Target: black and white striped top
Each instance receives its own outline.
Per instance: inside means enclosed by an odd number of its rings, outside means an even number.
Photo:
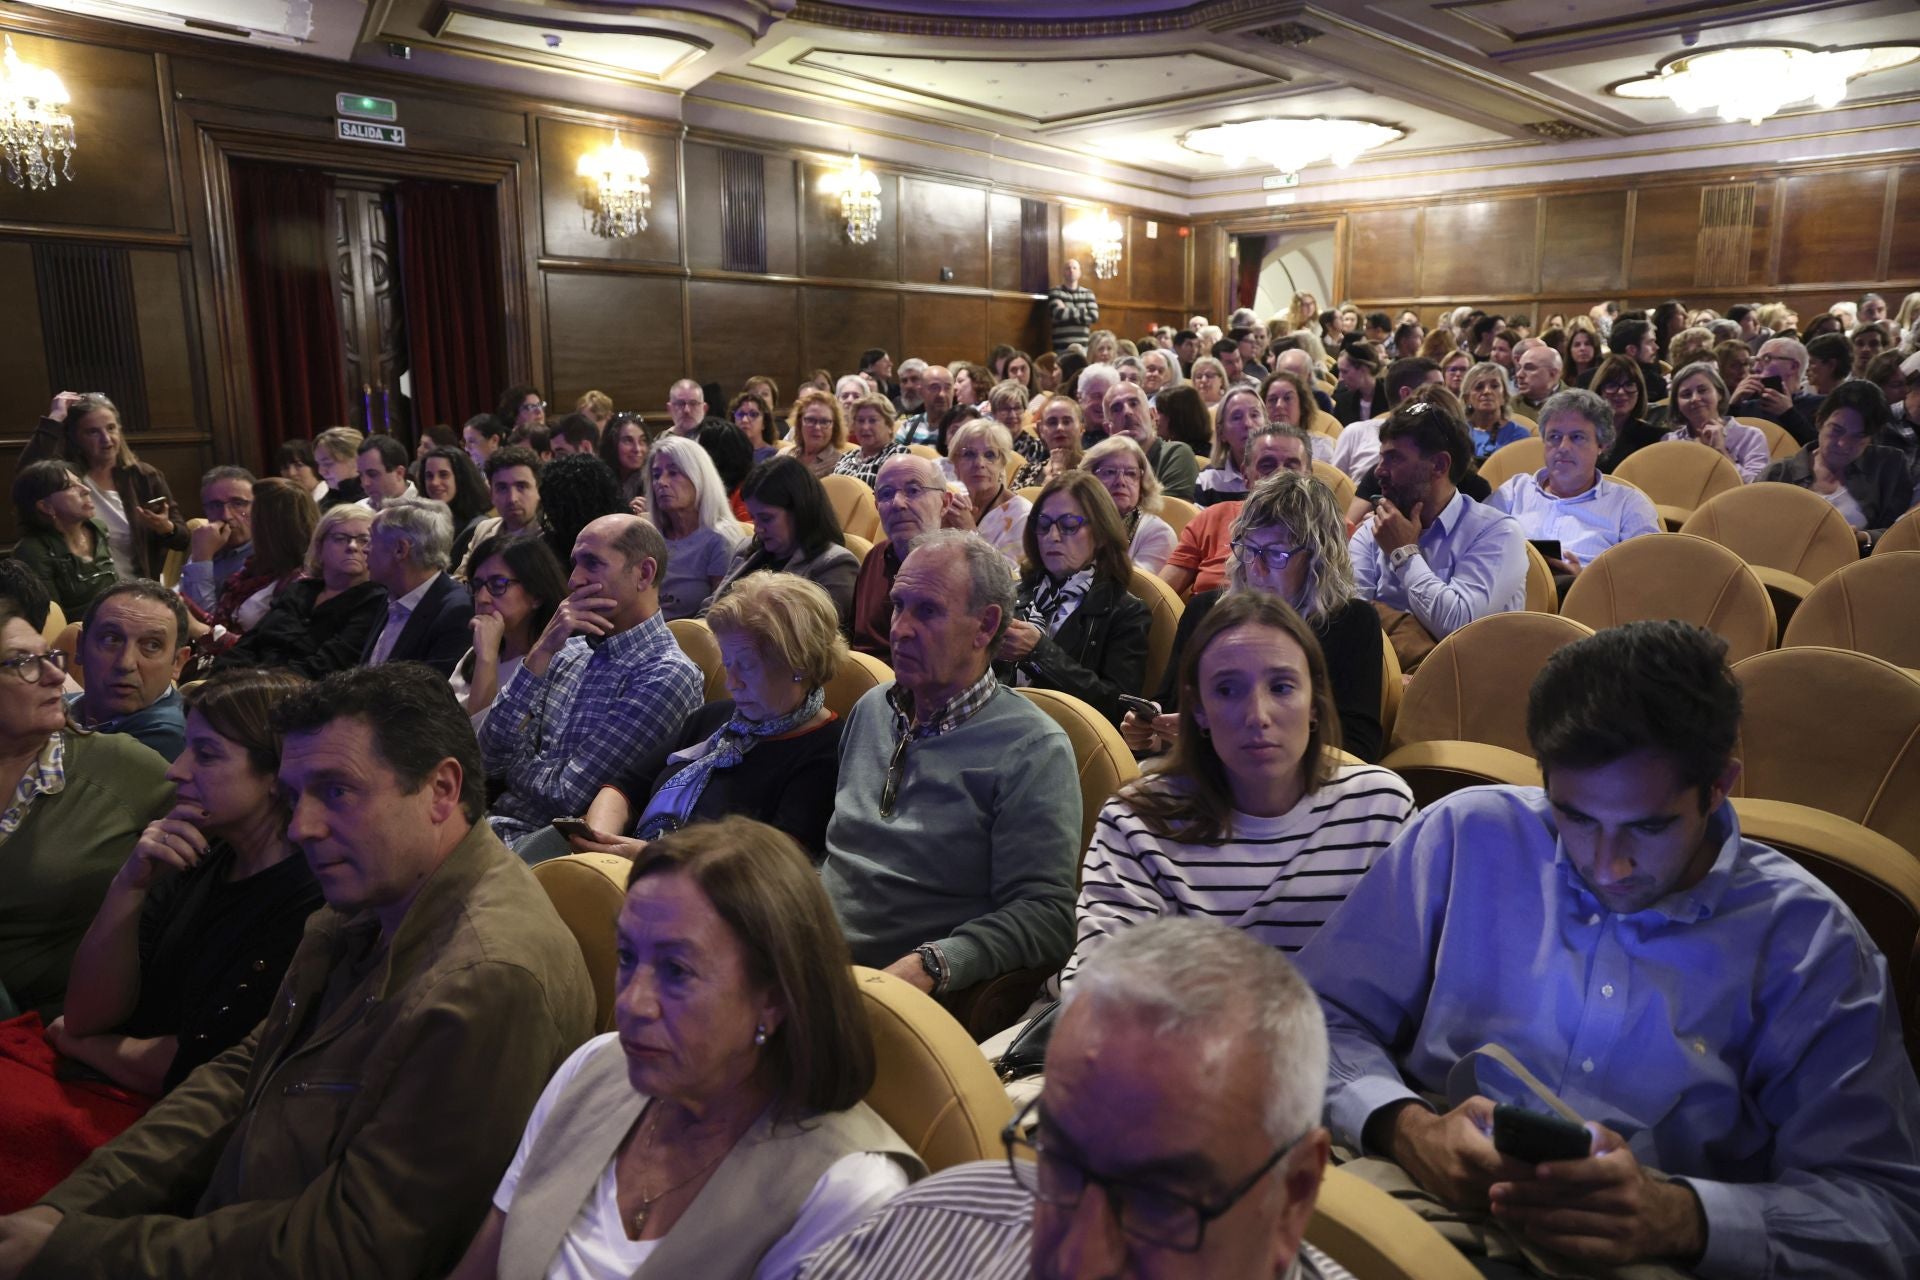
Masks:
[[[1281,817],[1263,818],[1234,813],[1230,838],[1218,844],[1185,844],[1153,835],[1121,795],[1104,806],[1085,860],[1077,905],[1075,950],[1061,977],[1064,986],[1093,948],[1129,925],[1162,916],[1203,916],[1242,930],[1289,953],[1299,950],[1344,899],[1416,811],[1411,793],[1397,774],[1371,765],[1348,765]]]

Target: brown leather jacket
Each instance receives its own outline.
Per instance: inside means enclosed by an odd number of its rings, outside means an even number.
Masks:
[[[351,919],[330,908],[315,913],[266,1019],[246,1040],[202,1067],[40,1201],[66,1215],[26,1274],[43,1277],[391,1277],[446,1274],[479,1227],[536,1099],[556,1067],[594,1031],[594,998],[579,948],[525,865],[482,822],[475,826],[427,881],[385,950],[317,1027],[306,1027],[336,967],[366,938],[371,918]]]

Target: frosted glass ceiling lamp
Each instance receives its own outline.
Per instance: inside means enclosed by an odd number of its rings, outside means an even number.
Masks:
[[[1920,46],[1890,45],[1827,50],[1785,45],[1743,45],[1681,55],[1663,61],[1652,76],[1627,81],[1610,88],[1614,96],[1643,100],[1667,99],[1688,114],[1711,108],[1728,122],[1746,121],[1755,125],[1789,106],[1805,103],[1831,109],[1844,99],[1852,79],[1909,63],[1920,57]]]
[[[1180,141],[1191,151],[1223,158],[1238,168],[1251,163],[1266,164],[1284,173],[1295,173],[1312,164],[1328,160],[1342,169],[1369,151],[1408,136],[1404,130],[1367,121],[1321,117],[1306,119],[1274,117],[1209,126],[1190,131]]]

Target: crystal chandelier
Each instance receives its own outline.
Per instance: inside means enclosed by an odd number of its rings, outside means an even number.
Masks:
[[[592,184],[590,229],[595,235],[609,239],[628,238],[647,228],[651,198],[648,183],[649,167],[643,154],[623,148],[617,131],[611,145],[581,157],[576,172]]]
[[[1102,208],[1097,216],[1090,215],[1082,218],[1067,228],[1066,235],[1069,240],[1086,242],[1090,246],[1095,278],[1112,279],[1118,272],[1122,258],[1125,238],[1125,228],[1120,222],[1112,218],[1107,209]]]
[[[38,190],[55,186],[62,176],[71,182],[71,158],[76,148],[74,122],[66,110],[70,97],[58,77],[48,70],[21,62],[9,36],[5,38],[4,67],[0,74],[0,145],[3,149],[8,179],[16,186]]]
[[[1365,152],[1407,136],[1404,130],[1360,120],[1319,117],[1308,119],[1271,117],[1209,126],[1190,131],[1182,139],[1182,145],[1194,151],[1223,158],[1238,168],[1252,162],[1266,163],[1286,174],[1325,160],[1344,168]]]
[[[821,182],[821,190],[826,194],[839,196],[847,238],[851,244],[862,245],[873,242],[877,237],[882,215],[879,180],[873,171],[862,168],[858,153],[852,155],[845,168],[829,175]]]
[[[1780,45],[1746,45],[1681,55],[1662,62],[1653,75],[1612,86],[1615,96],[1637,99],[1668,99],[1687,114],[1711,107],[1727,122],[1746,121],[1755,125],[1789,105],[1809,101],[1822,108],[1832,108],[1844,100],[1851,79],[1911,62],[1920,55],[1920,47],[1895,45],[1826,50]]]

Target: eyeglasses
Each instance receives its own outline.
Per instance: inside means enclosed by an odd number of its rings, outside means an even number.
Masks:
[[[896,497],[903,497],[910,503],[917,502],[925,495],[936,491],[930,487],[914,483],[901,486],[888,486],[877,490],[875,496],[878,504],[883,506],[892,503]]]
[[[1094,471],[1094,476],[1104,482],[1116,482],[1122,480],[1137,482],[1142,478],[1142,472],[1136,468],[1129,468],[1109,466],[1100,468]]]
[[[203,507],[207,516],[212,519],[219,519],[223,514],[244,515],[252,506],[252,501],[245,498],[225,501],[215,500],[203,500]]]
[[[1227,1213],[1291,1152],[1308,1131],[1278,1148],[1253,1174],[1207,1203],[1169,1190],[1098,1177],[1073,1160],[1038,1139],[1027,1138],[1029,1116],[1036,1111],[1040,1100],[1036,1098],[1002,1131],[1013,1179],[1040,1202],[1062,1209],[1076,1209],[1090,1186],[1105,1194],[1111,1214],[1123,1234],[1146,1245],[1188,1254],[1201,1249],[1207,1224]]]
[[[832,418],[815,415],[800,418],[800,424],[803,428],[826,429],[831,429],[834,423]]]
[[[39,681],[43,667],[51,667],[56,674],[63,676],[68,667],[68,656],[64,650],[53,649],[41,654],[29,654],[0,662],[0,667],[19,680],[26,683],[35,683]]]
[[[1044,538],[1051,532],[1057,529],[1062,538],[1072,537],[1088,525],[1089,519],[1085,515],[1068,514],[1055,517],[1049,517],[1037,515],[1032,518],[1037,538]]]
[[[490,595],[497,598],[503,596],[513,586],[519,583],[519,579],[503,575],[498,575],[490,577],[474,579],[472,584],[475,589],[483,589]]]
[[[1275,545],[1255,546],[1243,538],[1230,542],[1230,550],[1244,561],[1251,559],[1259,561],[1269,572],[1278,573],[1285,570],[1293,557],[1303,551],[1304,547],[1287,547]]]
[[[360,534],[353,534],[336,531],[328,534],[326,540],[330,545],[343,547],[370,546],[372,538],[370,533]]]
[[[903,776],[907,749],[912,736],[911,731],[902,733],[891,757],[885,777],[880,802],[880,815],[884,818],[891,817]]]

